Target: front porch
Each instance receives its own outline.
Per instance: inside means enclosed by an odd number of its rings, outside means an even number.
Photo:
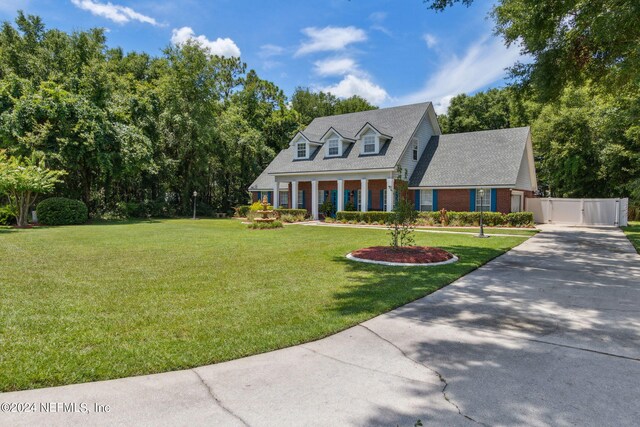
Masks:
[[[321,213],[321,207],[325,201],[330,201],[335,211],[353,210],[365,212],[370,211],[393,211],[395,179],[391,178],[330,179],[324,178],[286,180],[276,179],[276,187],[284,182],[287,186],[286,190],[278,189],[278,197],[274,197],[273,204],[274,208],[293,208],[306,209],[311,215],[313,219],[320,219]]]

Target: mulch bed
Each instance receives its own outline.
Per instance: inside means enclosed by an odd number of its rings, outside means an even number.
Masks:
[[[354,251],[350,254],[354,257],[368,260],[405,263],[414,263],[419,264],[441,262],[446,261],[453,258],[453,254],[439,248],[420,246],[410,246],[398,248],[393,248],[389,246],[375,246]]]

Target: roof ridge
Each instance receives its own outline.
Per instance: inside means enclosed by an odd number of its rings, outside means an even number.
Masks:
[[[473,131],[450,133],[438,135],[433,135],[436,136],[453,136],[469,134],[474,134],[492,132],[508,131],[513,130],[526,129],[530,129],[531,126],[522,126],[518,127],[503,128],[497,129],[492,129]]]
[[[385,111],[396,109],[404,108],[413,107],[420,105],[424,105],[426,107],[433,102],[427,100],[426,102],[410,104],[394,106],[392,107],[378,108],[370,110],[338,114],[333,115],[316,117],[310,122],[308,126],[314,121],[318,119],[341,117],[366,113]]]

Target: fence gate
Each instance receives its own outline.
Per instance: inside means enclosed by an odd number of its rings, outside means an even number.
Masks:
[[[526,210],[534,213],[535,223],[545,223],[575,225],[592,225],[623,226],[627,226],[628,208],[628,198],[592,199],[550,198],[526,198]]]

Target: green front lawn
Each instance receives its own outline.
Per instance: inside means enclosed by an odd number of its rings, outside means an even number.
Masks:
[[[630,221],[628,227],[621,227],[625,233],[640,255],[640,221]]]
[[[517,236],[479,239],[467,235],[416,233],[416,244],[439,246],[460,256],[457,264],[428,268],[393,268],[350,262],[343,257],[349,251],[367,246],[388,244],[385,230],[300,226],[271,230],[250,230],[235,220],[164,220],[147,222],[111,223],[71,227],[39,228],[24,230],[0,228],[0,390],[7,391],[107,379],[194,367],[281,348],[326,336],[433,292],[525,240]]]

